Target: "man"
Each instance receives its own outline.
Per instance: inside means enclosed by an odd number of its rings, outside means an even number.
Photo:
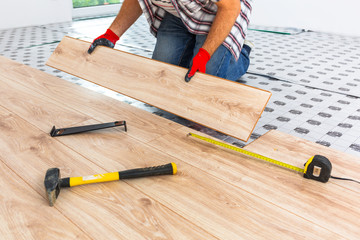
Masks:
[[[181,66],[187,68],[191,67],[185,77],[185,81],[189,81],[197,71],[204,72],[213,75],[231,80],[236,80],[246,73],[249,65],[249,55],[252,48],[248,45],[244,44],[251,11],[252,0],[124,0],[121,9],[113,22],[105,33],[94,40],[87,52],[92,53],[96,46],[101,45],[113,48],[115,44],[131,25],[144,13],[150,25],[150,29],[152,33],[157,39],[156,45],[153,54],[153,59]]]

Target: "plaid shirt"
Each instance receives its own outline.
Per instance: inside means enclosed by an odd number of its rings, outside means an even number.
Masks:
[[[183,22],[189,31],[194,34],[208,34],[217,12],[217,7],[215,3],[222,0],[171,0],[176,10],[179,14]],[[235,23],[226,39],[222,44],[232,53],[236,60],[239,58],[246,35],[252,8],[251,6],[253,0],[241,0],[241,12],[237,18]],[[165,10],[152,4],[151,0],[139,0],[139,3],[150,25],[151,32],[156,38],[157,31],[166,13]]]

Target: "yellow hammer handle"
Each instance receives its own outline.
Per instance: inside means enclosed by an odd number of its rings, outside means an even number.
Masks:
[[[93,183],[106,182],[110,181],[114,181],[119,180],[119,172],[113,172],[111,173],[99,174],[87,176],[79,177],[71,177],[70,180],[70,187],[75,186]]]
[[[143,168],[139,168],[109,173],[93,175],[88,176],[78,177],[63,178],[60,183],[62,187],[70,187],[87,184],[94,183],[113,181],[124,179],[136,178],[152,176],[165,175],[175,175],[177,172],[177,168],[176,164],[172,162],[168,164],[152,167]]]

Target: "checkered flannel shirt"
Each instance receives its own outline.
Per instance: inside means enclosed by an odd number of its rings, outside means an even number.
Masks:
[[[215,3],[222,0],[171,0],[175,8],[179,14],[183,22],[189,31],[194,34],[208,34],[217,11],[217,7]],[[239,58],[246,35],[252,8],[252,0],[241,0],[241,12],[237,18],[235,23],[226,39],[222,44],[232,53],[236,60]],[[162,20],[166,14],[165,10],[152,4],[151,0],[139,0],[139,3],[150,25],[151,33],[156,37],[157,32]]]

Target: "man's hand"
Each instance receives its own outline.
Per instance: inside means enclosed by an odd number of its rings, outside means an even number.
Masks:
[[[218,9],[214,20],[211,27],[208,35],[202,47],[197,55],[193,58],[193,64],[191,68],[185,77],[185,81],[188,82],[198,69],[201,72],[205,72],[206,68],[206,64],[217,49],[219,47],[229,34],[236,20],[240,13],[241,9],[241,4],[239,0],[222,0],[216,3]]]
[[[189,70],[185,77],[185,81],[188,82],[189,82],[196,72],[197,71],[201,71],[199,72],[205,73],[206,69],[206,65],[208,61],[209,61],[211,57],[210,55],[205,49],[201,48],[200,48],[198,53],[197,54],[193,59],[192,65]]]
[[[91,54],[98,45],[114,48],[115,45],[119,38],[112,30],[108,29],[107,29],[106,33],[96,38],[92,43],[89,49],[88,48],[88,53]]]

